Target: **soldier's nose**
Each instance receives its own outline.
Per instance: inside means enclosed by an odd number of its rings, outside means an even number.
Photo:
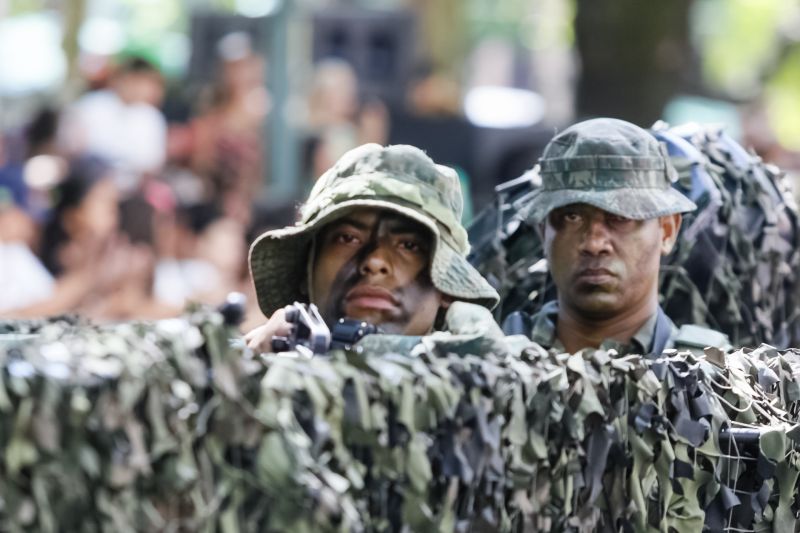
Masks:
[[[359,272],[363,275],[375,275],[379,274],[384,275],[388,275],[391,271],[391,263],[387,251],[384,246],[377,245],[366,253],[360,264]]]
[[[580,251],[591,254],[602,254],[610,251],[610,242],[608,229],[605,223],[597,218],[594,218],[588,222],[582,236],[581,242],[579,247]]]

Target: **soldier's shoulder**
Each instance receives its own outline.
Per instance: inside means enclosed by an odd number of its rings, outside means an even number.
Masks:
[[[712,347],[726,352],[731,350],[732,346],[727,335],[711,328],[694,324],[684,324],[677,329],[672,340],[672,347],[678,350],[685,350],[702,352],[706,347]]]
[[[490,310],[480,305],[462,301],[455,301],[450,304],[445,315],[444,330],[451,333],[463,335],[490,333],[502,335],[502,332]]]

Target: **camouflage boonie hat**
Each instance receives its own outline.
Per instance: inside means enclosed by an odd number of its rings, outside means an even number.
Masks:
[[[697,208],[694,203],[670,185],[677,180],[677,173],[670,162],[665,147],[648,132],[630,123],[618,119],[598,118],[575,124],[552,139],[545,148],[539,164],[542,185],[524,208],[523,216],[536,223],[543,221],[552,210],[569,204],[585,203],[617,215],[639,220],[649,219],[671,214],[692,211]]]
[[[431,259],[430,276],[434,286],[445,295],[493,308],[499,300],[498,294],[466,259],[469,249],[467,233],[460,221],[464,205],[459,180],[455,170],[434,163],[424,152],[412,146],[400,145],[385,147],[375,144],[366,144],[344,154],[315,184],[306,203],[301,208],[299,221],[293,226],[266,232],[256,239],[250,249],[249,264],[261,310],[269,317],[276,310],[302,298],[300,288],[308,274],[309,251],[314,235],[325,225],[357,208],[370,207],[392,210],[419,222],[431,230],[434,240],[434,248]]]

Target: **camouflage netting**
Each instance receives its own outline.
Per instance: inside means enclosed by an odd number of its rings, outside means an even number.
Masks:
[[[655,361],[601,351],[552,356],[529,347],[521,354],[469,354],[465,346],[426,339],[408,354],[336,353],[310,360],[275,356],[256,357],[233,345],[219,315],[199,311],[183,320],[98,327],[68,322],[0,324],[0,331],[9,332],[0,344],[0,528],[4,531],[584,531],[699,531],[704,524],[715,532],[727,524],[740,530],[792,531],[796,525],[800,429],[796,424],[800,393],[800,354],[765,348],[728,355],[725,370],[690,355],[669,354]]]
[[[695,201],[699,210],[685,215],[679,238],[673,253],[662,261],[660,292],[664,309],[678,326],[691,323],[710,327],[727,334],[734,346],[756,346],[763,342],[782,348],[800,345],[800,228],[797,210],[782,172],[744,150],[718,127],[689,125],[669,129],[657,126],[652,133],[667,146],[670,157],[680,176],[675,187]],[[498,188],[497,203],[479,214],[469,232],[473,249],[469,259],[500,293],[502,304],[495,309],[496,318],[501,322],[515,310],[535,314],[547,300],[555,298],[555,290],[548,276],[537,230],[515,216],[530,192],[540,185],[536,169],[524,176]]]

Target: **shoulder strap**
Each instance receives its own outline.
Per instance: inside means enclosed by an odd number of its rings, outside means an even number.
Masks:
[[[686,324],[681,326],[674,341],[674,347],[677,349],[702,349],[706,347],[713,347],[724,351],[731,350],[731,345],[727,336],[723,333],[712,329],[692,324]]]
[[[533,326],[533,321],[531,315],[524,311],[515,311],[507,316],[503,322],[502,329],[505,335],[523,335],[530,339],[531,337]]]
[[[661,306],[658,306],[657,311],[657,315],[653,338],[649,353],[651,355],[658,355],[662,354],[668,345],[672,335],[673,325],[672,321],[666,315]]]

